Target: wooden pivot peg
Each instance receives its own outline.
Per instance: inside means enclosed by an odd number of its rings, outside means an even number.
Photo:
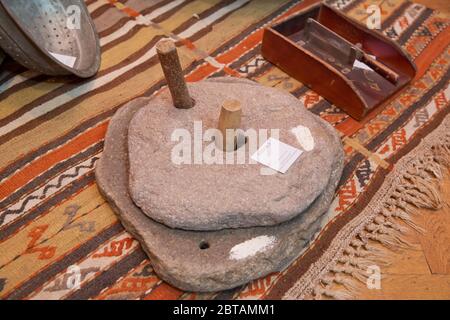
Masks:
[[[156,43],[156,50],[171,94],[174,106],[178,108],[187,109],[194,106],[194,101],[190,96],[188,90],[183,74],[175,43],[170,38],[165,38]]]
[[[241,122],[242,111],[240,102],[236,100],[227,100],[222,104],[219,120],[218,128],[222,134],[222,141],[216,141],[216,145],[224,151],[228,152],[233,151],[237,149],[238,136],[237,130],[240,128]]]

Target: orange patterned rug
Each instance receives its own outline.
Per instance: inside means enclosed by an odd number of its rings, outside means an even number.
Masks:
[[[332,0],[328,2],[360,22],[366,22],[368,5],[376,3],[382,7],[382,34],[400,43],[414,59],[418,69],[418,76],[397,98],[371,119],[363,123],[357,122],[328,102],[263,59],[260,53],[263,28],[268,24],[298,12],[317,1],[267,0],[86,0],[101,38],[102,62],[100,71],[95,78],[84,80],[67,77],[52,78],[26,70],[7,58],[0,70],[0,299],[183,299],[342,298],[351,297],[350,280],[366,281],[366,268],[378,255],[370,243],[377,242],[389,247],[404,246],[401,234],[404,228],[417,228],[409,217],[415,207],[437,208],[442,205],[438,185],[442,166],[448,165],[450,154],[450,87],[450,22],[447,16],[418,4],[399,0]],[[178,51],[188,81],[226,75],[249,78],[262,84],[283,89],[298,97],[310,111],[320,116],[341,132],[346,154],[346,167],[330,211],[331,217],[310,248],[285,270],[230,291],[207,294],[182,292],[162,281],[153,272],[152,265],[136,241],[124,229],[97,189],[93,169],[102,152],[103,141],[109,120],[116,110],[133,98],[155,94],[164,84],[154,48],[156,42],[167,35],[182,43]],[[334,282],[347,285],[348,291],[337,292],[331,289]],[[74,285],[76,276],[81,285]]]

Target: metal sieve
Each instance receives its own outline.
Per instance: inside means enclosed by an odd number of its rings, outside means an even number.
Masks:
[[[64,75],[72,73],[83,78],[92,76],[98,71],[100,63],[100,51],[99,40],[92,20],[83,1],[79,0],[0,0],[0,47],[14,59],[26,67],[50,75]]]

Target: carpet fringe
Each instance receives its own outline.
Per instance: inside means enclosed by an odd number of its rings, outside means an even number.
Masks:
[[[358,293],[357,281],[366,284],[369,276],[368,267],[374,265],[386,265],[386,254],[379,249],[379,245],[392,250],[396,250],[404,248],[410,248],[412,245],[406,241],[404,235],[409,227],[420,233],[425,231],[414,223],[412,218],[416,213],[417,209],[423,208],[437,210],[441,208],[446,200],[442,198],[440,190],[440,181],[443,176],[442,169],[450,167],[450,132],[447,132],[441,141],[431,147],[425,154],[410,161],[400,178],[400,182],[386,201],[382,204],[381,209],[356,235],[336,260],[335,264],[321,280],[313,288],[311,298],[316,299],[350,299],[355,297]],[[339,290],[334,289],[338,284]]]

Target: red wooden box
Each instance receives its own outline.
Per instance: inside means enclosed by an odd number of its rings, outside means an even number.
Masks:
[[[375,31],[368,29],[347,17],[335,9],[325,4],[318,3],[282,21],[265,28],[262,46],[262,55],[292,77],[302,82],[356,119],[361,120],[373,109],[382,105],[393,97],[415,77],[416,68],[413,62],[407,54],[398,44]],[[387,76],[382,76],[379,69],[363,69],[356,67],[344,57],[338,57],[335,53],[337,46],[354,52],[356,47],[359,52],[373,57],[375,62],[381,69],[385,69],[397,76],[396,81],[390,81]],[[309,45],[309,24],[317,25],[317,21],[325,35],[321,47]],[[326,47],[337,39],[342,40],[332,49]]]

